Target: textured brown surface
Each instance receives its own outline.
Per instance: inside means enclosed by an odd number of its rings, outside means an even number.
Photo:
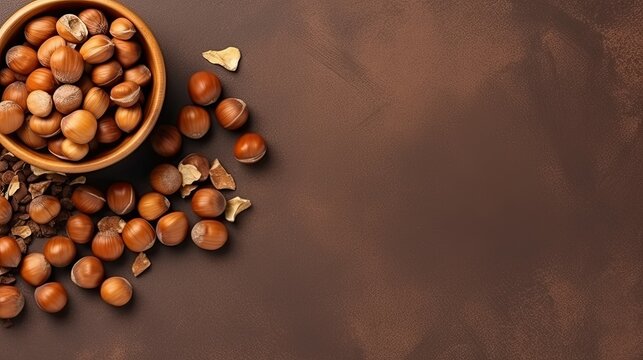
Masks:
[[[218,70],[227,94],[246,98],[252,112],[250,128],[266,134],[271,154],[259,167],[243,167],[231,161],[232,136],[217,128],[203,149],[219,158],[237,178],[240,194],[251,198],[256,206],[231,227],[232,243],[223,251],[208,254],[189,243],[177,249],[158,247],[149,254],[153,264],[149,272],[134,281],[136,301],[124,311],[102,305],[96,293],[71,287],[64,270],[55,272],[70,290],[71,301],[67,313],[52,317],[36,310],[32,299],[14,328],[0,333],[1,358],[120,359],[274,358],[283,359],[373,358],[474,359],[640,359],[643,355],[643,241],[642,44],[643,5],[634,1],[438,1],[427,3],[404,1],[336,1],[319,3],[292,1],[188,2],[131,0],[128,4],[149,21],[164,49],[168,68],[169,95],[163,121],[172,122],[187,99],[184,86],[190,71],[209,67],[199,56],[200,51],[235,44],[244,54],[238,74]],[[147,147],[121,165],[97,176],[103,179],[140,178],[154,165]],[[25,1],[4,1],[0,13],[4,19]],[[130,257],[108,271],[127,274]],[[199,149],[203,143],[190,142],[187,149]]]

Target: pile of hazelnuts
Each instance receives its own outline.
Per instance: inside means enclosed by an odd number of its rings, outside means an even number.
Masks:
[[[136,130],[143,119],[144,88],[152,82],[152,73],[145,64],[141,64],[142,48],[135,38],[137,31],[131,20],[121,17],[115,19],[110,23],[104,13],[96,9],[88,9],[77,14],[67,14],[60,17],[44,16],[31,20],[24,28],[24,43],[10,48],[5,57],[7,67],[0,70],[0,85],[4,87],[0,104],[0,134],[15,134],[27,146],[37,150],[46,149],[56,157],[70,161],[81,161],[90,153],[105,147],[114,146],[126,134]]]

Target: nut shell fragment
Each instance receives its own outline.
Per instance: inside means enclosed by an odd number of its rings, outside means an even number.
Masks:
[[[241,57],[241,53],[239,49],[235,47],[230,47],[218,51],[214,50],[210,50],[202,53],[203,57],[212,64],[219,65],[230,71],[236,71]]]
[[[144,252],[142,252],[138,254],[138,255],[135,259],[132,265],[131,269],[134,276],[137,277],[143,273],[145,271],[151,266],[151,262]]]
[[[210,170],[210,178],[212,183],[216,189],[221,190],[223,189],[236,190],[236,183],[233,177],[227,171],[222,165],[218,159],[215,159],[212,166]]]
[[[227,205],[225,211],[225,218],[230,222],[235,222],[236,216],[247,209],[251,207],[251,201],[247,199],[244,199],[240,197],[236,197],[227,201]]]

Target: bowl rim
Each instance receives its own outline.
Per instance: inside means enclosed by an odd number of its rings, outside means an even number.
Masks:
[[[113,12],[129,19],[136,27],[142,42],[148,49],[147,64],[153,76],[154,81],[145,105],[147,111],[138,130],[127,138],[116,147],[90,160],[75,162],[67,161],[40,153],[14,140],[8,135],[0,134],[0,144],[6,149],[20,159],[32,165],[47,170],[66,173],[88,173],[106,168],[124,159],[136,150],[146,139],[155,127],[162,109],[166,92],[166,75],[164,58],[160,47],[152,31],[145,21],[133,11],[117,1],[113,0],[36,0],[19,9],[7,19],[0,29],[0,54],[3,54],[11,39],[15,36],[17,31],[21,31],[27,21],[48,11],[55,11],[55,6],[80,6],[89,7],[93,6]]]

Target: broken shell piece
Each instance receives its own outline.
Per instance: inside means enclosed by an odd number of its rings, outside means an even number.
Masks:
[[[14,195],[18,190],[20,187],[20,183],[18,175],[14,175],[13,178],[12,178],[7,191],[7,198]]]
[[[33,165],[30,165],[32,172],[34,175],[39,176],[47,174],[59,174],[65,176],[66,176],[66,174],[58,172],[47,170],[37,167]]]
[[[52,182],[52,180],[47,180],[42,182],[34,183],[30,184],[28,190],[32,197],[33,198],[35,198],[39,196],[44,194],[45,192],[49,187]]]
[[[219,161],[218,159],[215,159],[212,166],[210,170],[210,178],[212,183],[216,189],[220,190],[225,189],[236,190],[236,183],[233,177],[226,170]]]
[[[151,266],[151,262],[144,252],[142,252],[138,254],[138,255],[135,259],[132,265],[131,269],[134,276],[137,277],[140,275]]]
[[[182,198],[185,198],[191,195],[192,192],[198,188],[198,185],[192,184],[190,185],[182,186],[180,190],[180,194]]]
[[[86,177],[84,176],[80,176],[72,180],[69,184],[70,185],[81,185],[86,183]]]
[[[201,174],[195,166],[190,164],[179,164],[178,169],[182,176],[182,186],[190,185],[199,180],[201,176]]]
[[[28,226],[17,226],[11,229],[11,234],[17,237],[24,238],[26,238],[32,235],[32,231],[30,227]]]
[[[103,218],[98,222],[97,226],[100,232],[115,231],[120,234],[125,226],[127,222],[118,216],[108,216]]]
[[[236,71],[241,57],[241,53],[239,49],[235,47],[230,47],[219,51],[211,50],[207,51],[202,54],[205,59],[211,63],[214,64],[223,66],[226,69],[230,71]]]
[[[251,207],[251,201],[247,199],[244,199],[240,197],[236,197],[227,201],[227,205],[225,211],[225,218],[230,222],[235,222],[236,216],[245,210]]]

